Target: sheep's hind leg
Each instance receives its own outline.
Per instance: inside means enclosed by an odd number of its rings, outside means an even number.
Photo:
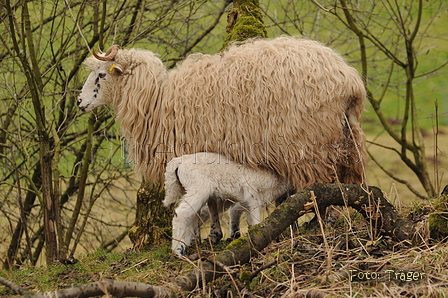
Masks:
[[[197,238],[198,234],[199,218],[201,209],[205,204],[208,198],[208,194],[197,194],[191,195],[187,193],[182,198],[175,212],[176,214],[173,220],[173,236],[172,249],[175,254],[179,256],[182,256],[186,255],[186,248]]]
[[[252,226],[261,222],[261,208],[260,206],[256,206],[256,207],[250,209],[247,215],[247,221],[249,226]]]
[[[214,199],[209,199],[207,203],[209,209],[211,224],[210,230],[209,239],[212,244],[217,244],[221,240],[223,236],[222,229],[220,224],[219,213],[217,203],[218,202]]]
[[[173,220],[173,231],[172,250],[178,257],[186,255],[186,247],[190,245],[192,241],[197,238],[198,226],[198,210],[193,209],[188,203],[182,200],[175,212],[175,216]]]
[[[172,224],[173,233],[172,236],[172,250],[176,255],[180,257],[186,255],[186,249],[187,243],[183,242],[184,236],[186,232],[187,228],[187,224],[185,219],[180,217],[176,209],[176,213],[174,216]]]

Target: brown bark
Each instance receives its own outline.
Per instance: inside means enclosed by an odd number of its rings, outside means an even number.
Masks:
[[[129,232],[129,236],[133,244],[133,250],[148,249],[155,243],[160,243],[160,239],[166,239],[171,234],[170,232],[172,217],[172,210],[164,207],[162,202],[164,197],[163,183],[153,183],[143,182],[140,187],[137,194],[137,198],[136,219],[134,225]]]

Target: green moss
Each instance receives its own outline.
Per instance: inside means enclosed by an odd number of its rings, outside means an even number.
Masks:
[[[247,245],[248,241],[247,237],[241,237],[239,238],[234,240],[226,246],[225,250],[230,250],[236,248],[246,245]]]
[[[239,4],[237,5],[241,7],[247,6],[252,7],[259,7],[259,1],[257,0],[236,0],[238,1],[233,1]]]
[[[263,21],[263,17],[261,9],[259,7],[259,1],[254,0],[240,1],[235,0],[233,9],[228,13],[228,24],[227,29],[228,35],[223,46],[226,48],[230,42],[240,42],[252,38],[260,37],[264,38],[267,37],[267,31]]]
[[[164,191],[162,183],[151,183],[143,182],[137,194],[137,202],[136,221],[134,226],[130,230],[128,234],[135,249],[148,249],[155,245],[156,245],[169,238],[168,235],[171,235],[172,207],[168,209],[163,206],[162,202],[164,198]]]
[[[254,283],[255,285],[259,282],[259,278],[255,277],[251,277],[251,272],[246,270],[243,270],[240,275],[240,281],[244,283],[245,287],[250,290],[253,290],[254,286]],[[255,283],[254,282],[255,280]]]
[[[240,275],[240,280],[243,282],[245,282],[249,280],[249,277],[251,272],[247,271],[248,270],[243,270]]]
[[[429,228],[431,235],[431,237],[435,239],[448,236],[448,196],[442,195],[435,199],[433,205],[435,212],[430,215],[428,221]]]
[[[265,37],[267,33],[263,23],[256,19],[251,16],[241,16],[239,20],[235,25],[232,31],[228,36],[228,41],[243,41],[250,38],[257,37]]]

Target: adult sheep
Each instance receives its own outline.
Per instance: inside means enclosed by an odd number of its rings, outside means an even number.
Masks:
[[[91,72],[78,99],[78,107],[85,112],[105,104],[112,106],[130,148],[130,157],[136,164],[136,172],[141,174],[148,180],[162,179],[166,163],[173,157],[199,152],[216,152],[238,163],[243,163],[251,167],[264,167],[272,169],[299,190],[319,182],[364,183],[365,147],[365,137],[360,126],[360,119],[366,94],[364,85],[357,71],[346,64],[342,57],[329,48],[315,41],[290,37],[280,37],[271,40],[257,39],[238,45],[231,45],[225,52],[214,55],[196,54],[188,56],[176,69],[168,71],[158,57],[150,51],[132,49],[125,50],[113,45],[106,53],[95,54],[84,62]]]

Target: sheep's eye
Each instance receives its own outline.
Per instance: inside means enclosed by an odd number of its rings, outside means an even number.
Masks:
[[[101,79],[106,77],[106,73],[102,73],[102,72],[98,74],[98,77],[101,78]]]

